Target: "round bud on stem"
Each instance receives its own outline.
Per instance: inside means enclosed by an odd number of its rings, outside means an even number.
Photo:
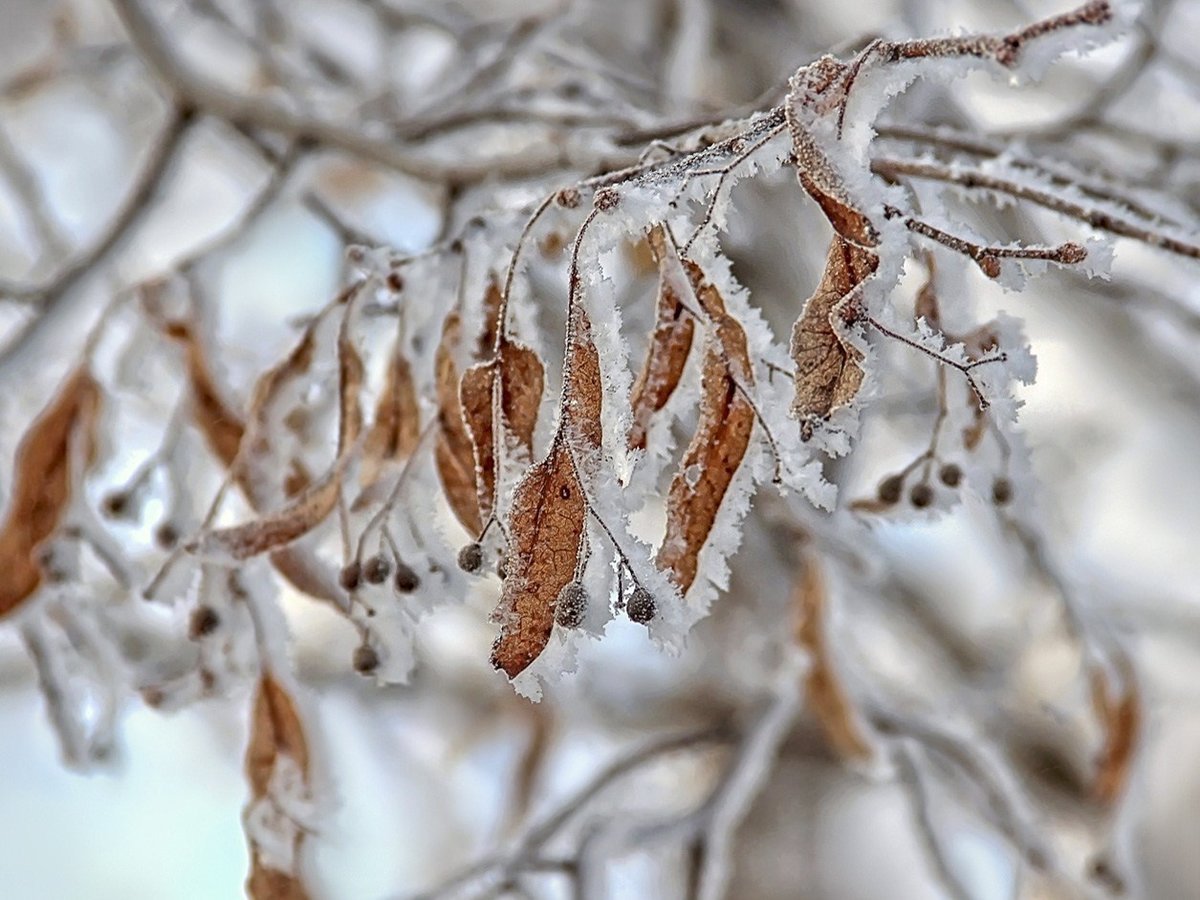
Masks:
[[[103,498],[101,504],[102,514],[109,518],[116,518],[121,516],[127,511],[130,499],[130,495],[125,491],[118,491],[109,492]]]
[[[880,501],[889,505],[897,503],[902,495],[904,479],[903,475],[897,474],[893,474],[883,479],[879,484],[877,488],[877,496]]]
[[[912,487],[910,491],[909,498],[912,505],[919,509],[926,508],[932,504],[934,497],[934,492],[928,483],[924,482],[920,482]]]
[[[157,526],[154,533],[154,538],[159,547],[163,549],[173,549],[178,542],[180,537],[178,528],[172,523],[168,521],[164,521]]]
[[[1012,485],[1008,478],[1002,477],[998,477],[993,481],[992,492],[992,496],[993,500],[996,505],[1005,505],[1011,501],[1013,492]]]
[[[604,187],[597,190],[593,197],[594,206],[597,210],[604,211],[609,211],[613,209],[618,205],[620,197],[619,193],[612,187]]]
[[[361,583],[362,567],[359,561],[355,560],[346,564],[341,570],[339,574],[339,582],[342,588],[347,591],[353,591],[357,589]]]
[[[955,488],[961,483],[962,477],[962,470],[957,464],[949,463],[942,466],[939,472],[939,477],[943,484],[948,487]]]
[[[215,610],[206,605],[200,605],[192,613],[189,620],[188,634],[191,640],[195,641],[214,633],[220,625],[220,619]]]
[[[397,561],[395,574],[393,582],[396,590],[402,593],[411,593],[419,586],[420,580],[416,572],[407,564],[402,561]]]
[[[636,623],[645,625],[652,621],[657,612],[655,600],[645,588],[638,586],[632,593],[627,602],[626,612],[630,620]]]
[[[1077,264],[1086,260],[1088,254],[1086,248],[1081,244],[1074,242],[1067,242],[1059,246],[1058,251],[1058,256],[1060,261],[1067,264]]]
[[[388,561],[382,555],[376,555],[371,557],[364,563],[362,573],[364,579],[368,582],[375,585],[382,584],[388,577],[391,571],[391,567]]]
[[[481,569],[483,561],[483,554],[481,545],[477,542],[470,542],[462,547],[458,553],[457,560],[459,567],[465,572],[473,574],[478,572]]]
[[[353,655],[352,662],[353,668],[361,674],[369,674],[378,668],[380,661],[377,651],[367,643],[363,643],[356,648]]]
[[[571,629],[578,628],[582,623],[586,614],[588,602],[588,596],[582,585],[577,581],[573,581],[565,585],[558,595],[555,606],[555,621],[561,627]]]

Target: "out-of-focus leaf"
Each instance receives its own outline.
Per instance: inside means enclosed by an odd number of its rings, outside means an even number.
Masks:
[[[336,506],[340,488],[343,468],[336,464],[321,480],[308,486],[282,509],[244,524],[213,530],[203,535],[192,549],[202,555],[240,561],[277,549],[298,539],[311,531],[329,516]]]
[[[1118,799],[1128,779],[1142,725],[1142,708],[1138,691],[1131,671],[1126,671],[1123,685],[1119,691],[1115,691],[1108,675],[1097,669],[1090,674],[1093,705],[1104,735],[1103,743],[1097,762],[1092,788],[1093,795],[1101,804],[1110,805]]]
[[[793,590],[793,606],[796,616],[796,641],[809,653],[810,665],[806,678],[806,692],[807,700],[830,745],[844,758],[861,759],[871,756],[871,751],[851,701],[836,670],[828,644],[826,622],[827,590],[819,561],[814,553],[806,553]]]
[[[259,682],[254,705],[245,762],[246,773],[251,789],[251,804],[277,802],[271,795],[280,779],[279,768],[284,757],[294,765],[307,789],[310,775],[309,749],[302,722],[293,699],[276,678],[264,673]],[[253,834],[248,833],[251,855],[251,869],[246,885],[247,895],[254,900],[307,900],[309,895],[298,873],[271,865]],[[289,823],[288,835],[293,843],[291,857],[297,859],[305,832],[294,823]]]
[[[383,387],[376,403],[373,420],[364,441],[359,483],[365,488],[375,484],[386,464],[406,459],[415,449],[419,438],[420,418],[417,390],[410,363],[404,355],[402,346],[398,340],[392,351]]]
[[[482,530],[482,517],[479,507],[474,449],[464,422],[460,398],[460,378],[454,355],[460,339],[461,317],[455,310],[448,315],[443,326],[442,338],[435,356],[435,387],[438,404],[439,428],[435,451],[435,462],[449,505],[463,527],[474,537]]]
[[[90,462],[94,452],[94,429],[101,399],[100,387],[86,366],[81,366],[70,375],[51,402],[30,425],[18,447],[15,460],[12,492],[6,519],[0,534],[0,617],[10,614],[38,589],[43,577],[36,555],[38,546],[59,528],[72,499],[72,461]]]

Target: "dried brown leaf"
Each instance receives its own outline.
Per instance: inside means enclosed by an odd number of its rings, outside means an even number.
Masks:
[[[657,318],[643,365],[631,394],[632,422],[628,438],[629,449],[644,449],[651,417],[665,406],[679,384],[692,345],[694,326],[693,318],[687,313],[668,269],[679,264],[672,242],[668,240],[664,226],[657,225],[648,233],[647,242],[660,274],[657,302]]]
[[[266,796],[273,771],[280,755],[290,757],[307,779],[309,772],[309,750],[302,722],[294,700],[276,678],[265,673],[260,680],[256,696],[245,763],[247,775],[254,798]]]
[[[472,366],[463,375],[460,387],[460,400],[463,417],[473,443],[478,484],[478,500],[481,518],[489,517],[494,506],[497,476],[495,398],[499,395],[502,431],[505,437],[511,435],[514,443],[527,457],[532,454],[533,438],[544,385],[544,365],[532,349],[501,337],[498,355],[492,360]]]
[[[587,516],[587,505],[569,448],[564,439],[556,439],[547,457],[529,469],[515,488],[509,520],[510,541],[503,592],[496,616],[501,623],[501,631],[492,649],[491,663],[512,678],[524,670],[545,648],[553,628],[555,603],[562,588],[574,578]]]
[[[242,417],[225,402],[216,381],[203,344],[194,328],[187,323],[176,321],[163,324],[163,332],[184,345],[195,421],[214,454],[226,466],[254,509],[259,512],[269,501],[267,481],[250,458],[239,458],[239,451],[246,429]],[[259,377],[252,392],[251,417],[256,422],[259,442],[265,441],[268,413],[286,387],[310,372],[316,349],[316,328],[320,319],[314,319],[286,358]],[[270,553],[271,563],[290,584],[303,594],[341,606],[344,598],[335,577],[310,554],[291,547],[284,547]],[[313,480],[300,460],[293,460],[284,484],[284,496],[296,497],[308,488]],[[344,291],[334,305],[349,297]]]
[[[287,757],[296,765],[307,785],[309,778],[309,750],[302,723],[294,701],[283,686],[269,674],[264,674],[260,680],[255,700],[245,761],[246,774],[251,787],[252,803],[268,798],[273,776],[281,757]],[[280,870],[265,864],[259,849],[251,838],[251,871],[247,881],[247,895],[255,900],[306,900],[308,893],[297,874]],[[294,857],[298,855],[304,835],[303,829],[295,828]]]
[[[696,294],[709,321],[702,374],[700,411],[697,427],[668,491],[666,533],[657,556],[657,565],[668,573],[684,595],[695,581],[700,553],[714,525],[722,501],[749,446],[756,418],[754,409],[740,388],[747,388],[755,383],[745,334],[740,324],[726,312],[722,297],[713,285],[701,279]]]
[[[554,625],[556,601],[564,586],[574,579],[584,540],[589,508],[577,468],[585,455],[600,448],[602,437],[602,381],[598,354],[591,335],[590,322],[583,308],[576,303],[571,311],[568,348],[564,365],[564,387],[559,427],[546,458],[529,468],[515,487],[508,523],[509,543],[503,592],[494,617],[502,627],[492,649],[492,664],[513,679],[538,657],[547,644]]]
[[[800,184],[819,206],[838,236],[859,247],[873,246],[877,240],[875,230],[867,217],[850,204],[840,183],[840,178],[833,173],[833,168],[821,153],[823,164],[806,171],[801,169],[798,173]],[[813,177],[819,170],[828,173],[823,177]]]
[[[52,401],[29,426],[16,451],[12,492],[6,520],[0,534],[0,569],[4,574],[0,582],[0,617],[8,615],[37,590],[44,576],[35,556],[38,546],[58,529],[71,500],[73,450],[81,453],[84,461],[90,461],[94,452],[94,429],[101,399],[100,387],[86,367],[81,366],[70,375]]]
[[[459,396],[460,378],[454,355],[460,338],[461,318],[457,311],[453,311],[447,317],[443,326],[442,338],[435,356],[435,387],[438,404],[439,430],[435,450],[435,461],[450,507],[464,528],[474,537],[482,531],[482,519],[479,507],[474,449],[465,425]]]
[[[874,272],[878,264],[878,256],[836,236],[832,242],[821,281],[794,325],[790,351],[796,367],[792,414],[804,423],[806,437],[811,435],[811,419],[828,418],[836,409],[849,405],[858,393],[864,377],[861,353],[842,338],[840,331],[845,320],[853,317],[850,295]]]
[[[376,404],[372,424],[364,440],[359,482],[364,488],[374,484],[387,464],[405,459],[415,450],[419,438],[420,415],[417,391],[410,363],[404,355],[402,347],[398,341],[392,352],[384,384]]]
[[[344,457],[357,440],[362,428],[363,420],[360,395],[365,377],[365,369],[361,356],[348,332],[350,316],[348,310],[338,337],[337,349],[339,368],[339,436],[337,454],[339,458]]]
[[[490,358],[497,346],[497,340],[502,338],[503,328],[500,319],[503,313],[503,296],[500,284],[494,274],[489,280],[482,307],[484,327],[479,336],[476,345],[475,360],[484,360]]]
[[[565,364],[563,405],[560,426],[570,437],[574,446],[587,451],[599,449],[602,439],[602,409],[603,387],[599,357],[591,333],[590,320],[581,306],[576,306],[572,314],[568,349]]]
[[[314,529],[332,513],[338,500],[343,470],[340,460],[323,478],[307,487],[281,509],[246,523],[214,530],[204,535],[192,549],[202,554],[243,560],[275,550],[300,538]]]
[[[826,617],[827,591],[818,560],[812,553],[806,553],[803,562],[803,567],[793,589],[793,607],[796,614],[796,642],[809,653],[810,665],[806,678],[806,693],[807,699],[827,740],[835,751],[846,759],[865,759],[873,752],[864,735],[851,700],[836,671],[828,645],[825,621]]]
[[[1139,694],[1131,672],[1126,670],[1123,689],[1115,694],[1108,675],[1096,668],[1091,675],[1091,684],[1093,705],[1102,727],[1104,739],[1092,784],[1092,794],[1101,804],[1110,805],[1118,799],[1128,779],[1142,725],[1142,710]]]
[[[231,467],[237,457],[245,429],[241,414],[226,402],[214,376],[201,342],[192,327],[182,322],[172,322],[166,328],[166,334],[184,344],[186,366],[193,401],[192,416],[212,451],[225,467]]]
[[[310,895],[298,877],[264,865],[258,853],[253,854],[251,872],[246,885],[247,896],[253,900],[308,900]]]

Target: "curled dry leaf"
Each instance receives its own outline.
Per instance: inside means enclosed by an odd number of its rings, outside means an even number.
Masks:
[[[524,473],[514,491],[508,526],[510,541],[502,596],[494,617],[502,627],[492,649],[491,663],[512,679],[532,663],[545,648],[554,625],[555,604],[562,589],[574,579],[584,541],[588,506],[578,468],[582,458],[600,448],[602,389],[599,360],[585,312],[577,305],[573,311],[565,365],[563,396],[559,427],[546,457]]]
[[[854,292],[873,274],[878,264],[878,256],[836,235],[832,242],[821,280],[793,327],[790,352],[796,368],[792,415],[801,420],[804,439],[811,438],[814,419],[827,419],[835,410],[852,403],[863,382],[864,373],[861,367],[862,354],[842,337],[843,330],[856,316]]]
[[[1117,800],[1127,782],[1141,728],[1142,710],[1136,684],[1127,665],[1122,689],[1115,692],[1108,675],[1097,668],[1091,672],[1091,685],[1093,705],[1101,724],[1104,737],[1092,786],[1092,794],[1101,804],[1110,805]]]
[[[360,395],[365,377],[365,368],[360,354],[348,332],[351,316],[348,308],[338,335],[337,350],[339,369],[339,436],[337,454],[339,458],[344,457],[357,441],[362,428],[363,420]]]
[[[667,501],[667,530],[657,556],[657,565],[668,573],[684,595],[697,575],[699,555],[712,530],[723,499],[749,446],[756,417],[753,407],[742,391],[755,383],[745,333],[738,321],[726,312],[721,294],[691,265],[688,272],[698,281],[696,295],[708,320],[701,385],[701,403],[697,428],[670,485]]]
[[[314,529],[332,513],[338,500],[344,466],[340,460],[321,480],[308,486],[278,511],[243,524],[214,530],[204,535],[188,549],[202,555],[240,561],[275,550],[300,538]]]
[[[86,366],[81,366],[70,375],[51,402],[30,425],[16,451],[13,486],[6,519],[0,534],[0,569],[4,574],[0,582],[0,617],[8,615],[36,591],[44,577],[36,557],[37,547],[58,529],[72,499],[72,461],[90,462],[94,452],[94,429],[101,399],[101,389]]]
[[[310,770],[309,750],[302,723],[294,701],[283,686],[272,675],[264,673],[260,680],[255,700],[245,762],[246,773],[251,789],[251,798],[247,813],[257,804],[278,804],[271,791],[280,778],[280,766],[293,765],[302,778],[305,788],[309,788]],[[308,893],[297,873],[274,867],[250,833],[251,869],[246,887],[248,896],[256,900],[306,900]],[[292,842],[292,860],[297,859],[305,834],[297,823],[289,822]],[[286,820],[286,811],[279,811]]]
[[[919,290],[915,301],[914,314],[917,318],[923,318],[932,329],[940,329],[941,325],[940,306],[937,295],[936,286],[936,263],[932,252],[926,252],[922,258],[928,272],[927,278]]]
[[[338,454],[329,469],[319,480],[309,483],[280,509],[247,523],[208,532],[188,549],[203,555],[240,561],[278,549],[308,534],[332,513],[340,497],[343,475],[362,428],[360,394],[365,373],[362,359],[347,332],[349,317],[348,310],[338,333],[337,352],[339,363],[339,429]]]
[[[554,624],[554,606],[561,589],[574,578],[586,522],[587,506],[570,449],[563,439],[554,440],[548,456],[530,468],[515,488],[509,519],[510,541],[507,572],[501,601],[495,617],[501,623],[501,630],[492,650],[492,664],[513,678],[533,662],[546,646]]]
[[[665,227],[659,223],[649,233],[646,241],[659,270],[656,324],[649,343],[643,365],[631,393],[632,422],[628,438],[629,449],[645,449],[650,419],[665,406],[679,384],[693,342],[694,320],[686,312],[670,269],[679,265],[674,246],[667,236]]]
[[[214,454],[231,472],[232,477],[256,511],[272,501],[252,456],[242,457],[239,452],[247,427],[242,417],[224,401],[202,343],[193,327],[182,321],[165,324],[164,332],[184,345],[195,421]],[[251,419],[255,422],[260,451],[265,452],[268,413],[285,389],[310,371],[316,348],[316,326],[319,320],[313,320],[285,359],[259,377],[252,392]],[[297,548],[283,547],[270,554],[271,565],[297,590],[314,598],[341,605],[344,597],[334,578],[311,554],[300,552]],[[303,494],[311,483],[310,475],[298,460],[293,460],[284,494],[291,497]]]
[[[485,360],[492,356],[497,346],[497,341],[505,335],[501,319],[504,313],[503,293],[498,279],[493,275],[489,280],[482,305],[483,327],[478,338],[474,356],[476,360]]]
[[[193,418],[215,456],[228,468],[234,464],[244,433],[244,425],[241,415],[226,402],[209,365],[203,346],[191,326],[182,322],[171,322],[165,328],[167,334],[184,345],[185,359],[193,404]]]
[[[449,505],[463,527],[473,536],[480,535],[482,524],[476,481],[476,464],[472,442],[464,423],[459,394],[460,378],[454,355],[460,339],[461,317],[457,311],[452,311],[444,321],[442,338],[435,355],[435,387],[438,404],[439,429],[435,450],[435,462]]]
[[[507,445],[510,435],[514,447],[527,458],[532,455],[533,438],[544,385],[544,365],[532,349],[507,337],[500,321],[502,307],[499,287],[494,280],[489,285],[484,305],[485,327],[480,343],[482,361],[471,367],[463,374],[459,396],[463,417],[473,444],[480,518],[485,520],[492,514],[496,498],[499,448]]]
[[[826,623],[827,590],[819,562],[813,553],[805,553],[803,566],[793,588],[793,606],[796,616],[796,642],[809,653],[810,665],[806,678],[806,697],[829,744],[839,755],[849,759],[863,759],[871,756],[871,748],[866,739],[849,696],[837,674],[827,642]]]
[[[419,438],[420,416],[417,391],[410,363],[404,355],[401,342],[397,341],[392,350],[384,384],[377,401],[371,426],[364,440],[360,473],[360,484],[365,488],[377,482],[385,466],[390,463],[400,461],[410,456],[415,449]]]

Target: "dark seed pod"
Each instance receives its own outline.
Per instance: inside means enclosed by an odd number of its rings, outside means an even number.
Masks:
[[[394,585],[397,591],[404,593],[410,593],[415,590],[419,586],[420,580],[416,572],[408,565],[402,561],[397,561],[394,579]]]
[[[1011,482],[1006,477],[999,477],[994,480],[992,488],[992,494],[993,500],[996,505],[1005,505],[1011,501],[1013,491]]]
[[[362,574],[364,579],[369,583],[378,585],[385,582],[391,572],[391,567],[388,561],[382,555],[376,555],[369,558],[363,566]]]
[[[617,190],[611,187],[602,187],[595,192],[593,196],[593,204],[596,209],[602,211],[609,211],[617,207],[620,199],[620,195]]]
[[[464,571],[472,574],[476,573],[481,569],[483,561],[483,554],[481,545],[477,542],[470,542],[462,547],[458,553],[457,560],[459,567]]]
[[[339,574],[339,582],[342,588],[347,591],[354,591],[359,587],[362,575],[362,566],[356,559],[346,564],[341,570]]]
[[[210,606],[200,605],[190,615],[188,633],[190,639],[194,641],[212,634],[220,625],[220,617]]]
[[[895,504],[900,500],[903,490],[904,476],[897,474],[893,474],[883,479],[879,484],[877,488],[877,496],[880,501],[887,504]]]
[[[124,491],[114,491],[105,495],[101,502],[101,508],[103,515],[109,518],[117,518],[123,516],[128,509],[130,499],[130,495]]]
[[[962,477],[962,470],[957,464],[949,463],[942,466],[939,472],[939,479],[948,487],[955,488],[961,483]]]
[[[173,549],[178,542],[180,537],[178,529],[172,522],[163,522],[155,529],[154,538],[159,547],[163,549]]]
[[[912,487],[909,496],[909,500],[914,507],[921,509],[928,507],[933,501],[934,497],[934,493],[931,487],[926,482],[920,482]]]
[[[558,595],[555,607],[555,621],[561,627],[571,629],[578,628],[582,623],[587,612],[588,598],[586,591],[578,581],[573,581],[565,585]]]
[[[365,643],[360,645],[355,649],[352,660],[353,669],[361,674],[368,674],[376,670],[380,664],[380,660],[377,651],[368,644]]]
[[[629,619],[636,623],[645,625],[652,621],[657,611],[655,600],[645,588],[638,586],[628,598],[626,610]]]

